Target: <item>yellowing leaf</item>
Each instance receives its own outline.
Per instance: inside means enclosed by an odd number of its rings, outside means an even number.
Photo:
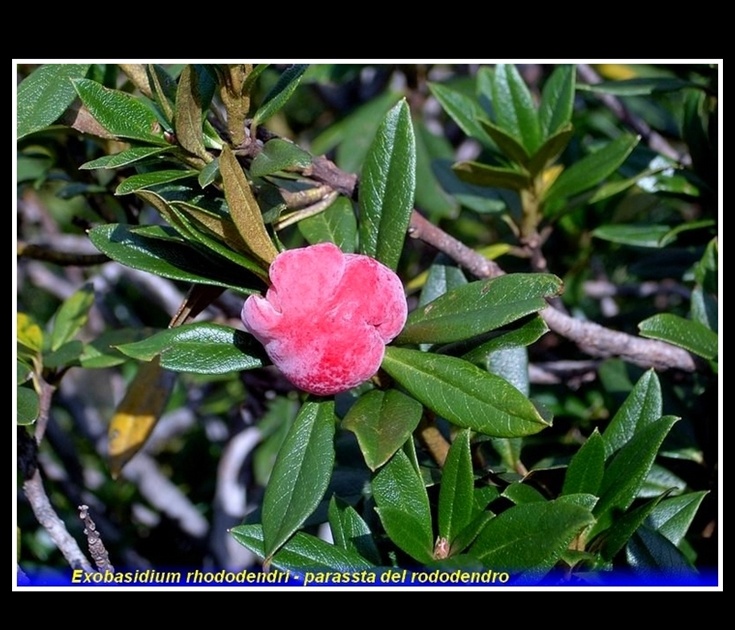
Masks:
[[[43,332],[36,322],[26,313],[19,312],[17,315],[17,340],[28,348],[37,352],[41,352],[43,341]]]

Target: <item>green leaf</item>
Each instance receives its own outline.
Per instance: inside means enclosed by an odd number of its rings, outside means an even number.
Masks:
[[[206,256],[198,250],[174,238],[167,233],[148,228],[134,228],[120,224],[108,224],[93,228],[88,234],[91,242],[102,252],[114,260],[132,268],[153,273],[171,279],[223,287],[246,293],[254,293],[257,291],[243,287],[243,276],[241,268],[234,268],[226,261],[214,256]]]
[[[29,425],[34,423],[38,417],[40,410],[40,404],[39,397],[35,390],[31,387],[23,386],[17,387],[17,398],[16,419],[17,425]]]
[[[278,252],[266,230],[262,215],[245,175],[236,157],[229,147],[225,145],[219,159],[220,167],[224,186],[225,194],[232,218],[238,231],[253,255],[268,266],[274,260]]]
[[[385,464],[406,441],[417,427],[422,415],[423,408],[417,401],[396,390],[381,391],[372,390],[362,395],[352,406],[342,422],[342,427],[355,433],[367,465],[373,471]]]
[[[274,86],[267,95],[254,115],[252,121],[253,125],[259,125],[273,116],[276,112],[282,108],[291,96],[297,87],[303,74],[309,68],[308,64],[294,64],[288,68],[283,72]]]
[[[199,185],[203,188],[205,188],[214,182],[220,174],[219,167],[219,158],[215,158],[202,168],[197,178]]]
[[[76,93],[70,79],[84,77],[91,64],[45,64],[35,70],[19,84],[17,92],[17,109],[16,124],[18,140],[34,132],[41,130],[55,122],[73,102],[76,97]]]
[[[511,573],[514,583],[532,583],[541,579],[557,562],[572,540],[580,531],[595,521],[589,509],[561,498],[553,501],[526,503],[512,507],[489,521],[468,552],[496,571],[507,571]]]
[[[528,173],[509,168],[492,166],[473,161],[465,161],[454,164],[452,169],[459,179],[470,184],[494,188],[501,188],[519,191],[528,188],[531,184],[531,178]]]
[[[599,493],[600,500],[593,511],[598,520],[590,536],[591,537],[608,527],[612,523],[614,511],[626,511],[637,496],[656,457],[661,444],[671,428],[678,418],[671,416],[665,416],[637,431],[635,435],[615,454],[605,470]]]
[[[405,453],[399,450],[393,457],[374,477],[372,483],[372,493],[377,506],[376,510],[388,535],[397,546],[419,562],[427,563],[433,559],[433,537],[431,515],[427,493],[423,481]]]
[[[329,242],[336,244],[344,253],[354,253],[357,247],[357,222],[351,201],[347,197],[340,196],[330,207],[316,215],[309,217],[298,222],[299,231],[310,244]]]
[[[270,565],[283,571],[291,571],[299,575],[309,573],[331,571],[359,571],[372,569],[373,565],[355,552],[343,549],[318,538],[302,532],[298,532],[271,558]],[[241,525],[231,529],[230,533],[236,541],[252,552],[263,558],[267,557],[264,548],[264,534],[260,525]]]
[[[388,346],[382,366],[394,379],[414,397],[435,412],[458,426],[469,428],[493,437],[519,437],[536,433],[549,425],[526,397],[504,379],[489,373],[461,359]]]
[[[578,88],[585,91],[611,94],[619,96],[645,96],[660,92],[678,91],[687,88],[695,88],[702,87],[695,83],[672,77],[638,77],[636,78],[613,81],[605,81],[593,84],[579,84]]]
[[[84,344],[79,340],[72,340],[63,344],[57,349],[44,354],[43,359],[44,367],[51,369],[59,369],[79,365],[79,358],[83,352]]]
[[[375,564],[380,564],[380,555],[373,539],[373,535],[368,526],[353,507],[333,496],[329,504],[328,513],[329,521],[333,539],[335,544],[343,549],[356,553]]]
[[[129,359],[115,347],[140,340],[151,334],[149,330],[140,328],[130,329],[123,329],[107,330],[90,342],[85,344],[79,359],[81,366],[90,369],[95,369],[111,367],[122,364]]]
[[[278,455],[263,499],[262,516],[263,521],[264,551],[267,558],[271,558],[315,510],[325,493],[331,477],[335,454],[333,442],[335,431],[334,400],[319,402],[309,401],[304,404],[289,431]]]
[[[443,469],[439,494],[438,523],[439,535],[453,543],[458,534],[468,526],[473,516],[472,510],[473,504],[474,481],[470,447],[470,430],[462,430],[456,434],[449,450]]]
[[[561,289],[561,280],[550,274],[508,274],[495,278],[473,282],[456,288],[411,313],[402,332],[396,340],[397,344],[420,343],[447,343],[463,340],[500,327],[548,307],[545,298],[558,294]]]
[[[630,441],[637,431],[659,419],[662,414],[662,396],[660,383],[654,370],[650,369],[642,375],[603,433],[602,438],[605,448],[605,459],[609,458],[612,454]]]
[[[535,177],[541,173],[545,168],[559,156],[569,143],[573,135],[573,128],[571,124],[568,124],[549,137],[540,147],[528,162],[527,168],[531,176]]]
[[[82,288],[66,299],[57,312],[55,318],[53,328],[51,332],[51,350],[58,350],[63,344],[72,339],[87,322],[89,310],[94,302],[94,288],[92,284],[85,284]]]
[[[507,486],[502,493],[501,496],[505,497],[517,505],[531,503],[544,502],[547,500],[539,491],[527,484],[520,482],[514,482]]]
[[[203,109],[198,74],[192,65],[188,64],[183,69],[180,76],[177,91],[174,118],[174,129],[178,143],[188,152],[209,162],[213,159],[204,146],[202,121],[203,117]]]
[[[265,143],[261,152],[256,156],[251,165],[250,172],[251,177],[261,177],[282,171],[302,169],[310,165],[312,160],[311,155],[295,144],[279,138],[274,138]]]
[[[468,282],[464,274],[460,268],[453,266],[438,264],[431,264],[425,282],[420,295],[418,305],[423,306],[429,303],[453,289],[467,284]]]
[[[662,313],[653,316],[639,323],[639,329],[641,336],[660,340],[683,348],[708,360],[715,360],[718,356],[718,335],[704,325],[696,321],[686,319],[677,315],[669,313]]]
[[[549,329],[545,321],[539,316],[534,316],[517,328],[500,334],[461,356],[465,360],[476,364],[487,365],[490,354],[500,350],[511,349],[529,346],[542,337]]]
[[[671,230],[670,226],[662,225],[604,225],[597,228],[592,232],[593,236],[609,241],[634,246],[660,248],[662,239],[668,235]]]
[[[570,122],[572,117],[575,88],[575,67],[571,65],[559,65],[554,70],[543,87],[538,115],[542,138],[545,140],[558,132]]]
[[[447,86],[436,83],[428,83],[431,92],[447,113],[467,136],[477,139],[487,146],[493,147],[494,144],[478,121],[485,115],[477,100]]]
[[[85,163],[80,166],[80,170],[105,169],[112,169],[130,165],[141,160],[145,159],[170,150],[170,147],[133,147],[112,155],[105,156]]]
[[[119,185],[115,191],[115,195],[123,195],[128,194],[154,186],[197,176],[197,171],[191,170],[158,170],[134,175],[129,177]]]
[[[433,134],[421,120],[413,120],[416,143],[416,183],[415,204],[418,208],[422,209],[430,220],[437,220],[443,217],[456,218],[459,208],[458,202],[445,191],[439,181],[433,166],[439,160],[451,160],[454,155],[454,149],[449,141],[443,136]]]
[[[514,65],[498,64],[495,70],[492,85],[492,104],[496,118],[495,122],[502,129],[520,141],[529,154],[533,154],[541,144],[541,133],[538,116],[529,90]]]
[[[663,569],[667,575],[680,577],[693,574],[694,570],[682,552],[665,537],[658,532],[652,530],[644,525],[640,527],[630,540],[626,548],[626,559],[628,564],[638,571],[655,570],[659,571]]]
[[[617,519],[605,534],[604,540],[601,552],[602,558],[611,562],[615,556],[626,544],[633,535],[645,521],[659,502],[666,495],[661,495],[628,512]]]
[[[368,152],[363,168],[359,192],[359,202],[361,210],[360,233],[360,245],[362,253],[374,257],[393,270],[397,268],[414,203],[416,161],[415,152],[415,142],[409,109],[406,101],[402,100],[390,110],[381,124]]]
[[[220,374],[262,367],[263,363],[258,347],[247,333],[225,326],[204,322],[184,325],[165,330],[141,341],[123,344],[116,346],[123,354],[141,361],[149,361],[160,354],[162,367],[173,371],[203,374]]]
[[[161,65],[155,64],[146,64],[146,73],[153,92],[153,97],[168,121],[172,121],[174,114],[172,104],[176,98],[177,84],[173,77]]]
[[[481,119],[480,122],[483,128],[496,144],[502,153],[513,162],[515,162],[525,167],[528,165],[530,154],[517,138],[509,133],[504,129],[488,121]]]
[[[544,201],[548,203],[557,200],[561,200],[580,193],[595,186],[614,173],[625,160],[639,141],[639,137],[628,134],[623,134],[595,152],[584,157],[562,172],[546,193]]]
[[[154,144],[169,146],[163,135],[160,124],[153,110],[129,94],[117,90],[109,89],[94,81],[86,79],[74,79],[73,84],[85,106],[93,117],[108,131],[118,137],[142,141]]]
[[[668,498],[658,503],[650,514],[648,521],[652,528],[664,536],[674,544],[678,546],[684,538],[696,514],[703,499],[708,494],[707,490],[706,491],[692,492],[679,496]]]
[[[566,472],[562,494],[567,495],[578,493],[586,493],[597,496],[604,473],[605,453],[605,446],[603,438],[596,428],[591,435],[572,458]]]

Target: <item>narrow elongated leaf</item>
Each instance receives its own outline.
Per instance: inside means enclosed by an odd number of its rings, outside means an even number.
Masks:
[[[419,299],[419,306],[424,306],[451,290],[467,284],[468,282],[461,269],[457,267],[438,264],[434,264],[428,269],[428,274]]]
[[[604,147],[576,162],[562,173],[546,193],[544,201],[549,202],[570,197],[596,186],[618,169],[632,151],[639,141],[639,137],[628,134],[623,134]]]
[[[420,402],[456,425],[472,429],[493,437],[519,437],[536,433],[549,425],[526,397],[504,379],[489,373],[461,359],[388,346],[382,366],[395,380]]]
[[[148,361],[159,355],[161,366],[173,371],[203,374],[219,374],[257,368],[263,365],[262,353],[258,352],[258,347],[253,341],[251,336],[241,331],[225,326],[205,322],[180,326],[162,331],[142,341],[118,345],[118,349],[127,356],[144,361]]]
[[[658,92],[678,91],[687,88],[702,88],[702,86],[692,82],[673,77],[637,77],[635,78],[612,81],[605,81],[593,84],[582,84],[578,86],[580,90],[610,94],[621,96],[646,96]]]
[[[231,288],[242,293],[253,293],[257,291],[242,286],[248,277],[243,277],[242,268],[235,268],[228,262],[218,257],[205,255],[187,244],[173,238],[163,238],[151,236],[153,230],[145,228],[132,228],[126,225],[116,224],[96,226],[88,233],[91,242],[102,252],[114,260],[133,268],[176,280]]]
[[[615,522],[606,533],[601,554],[605,560],[611,561],[644,522],[665,495],[660,496],[650,500],[635,509],[628,512],[615,521]]]
[[[494,144],[478,121],[485,115],[477,100],[447,86],[437,83],[429,83],[429,88],[434,97],[438,100],[442,107],[466,135],[480,141],[487,146],[493,147]]]
[[[626,550],[626,559],[629,565],[641,572],[649,570],[664,570],[666,575],[681,578],[694,575],[694,569],[681,551],[663,535],[643,525],[637,530],[628,543]]]
[[[618,243],[640,247],[662,248],[661,240],[672,230],[668,225],[636,225],[628,224],[626,225],[604,225],[597,228],[592,232],[593,236],[605,240]]]
[[[538,116],[529,90],[515,66],[506,64],[497,64],[492,83],[492,105],[495,112],[497,125],[520,141],[530,155],[538,149],[541,142],[541,135]]]
[[[376,510],[387,533],[393,542],[417,561],[426,563],[432,561],[433,538],[430,507],[424,482],[404,452],[399,450],[393,457],[374,477],[372,483],[373,497],[377,505]]]
[[[128,194],[154,186],[197,176],[197,172],[193,170],[180,170],[161,170],[148,172],[130,176],[118,186],[115,191],[115,195],[123,195]]]
[[[415,153],[415,142],[409,109],[406,101],[402,100],[388,112],[379,129],[367,155],[363,168],[359,194],[359,202],[361,210],[360,233],[360,246],[362,253],[374,257],[393,270],[397,268],[414,201],[416,160]]]
[[[452,166],[453,171],[459,179],[470,184],[488,187],[495,187],[519,191],[529,187],[531,183],[530,174],[509,168],[492,166],[473,161],[462,161]]]
[[[434,166],[439,160],[450,161],[454,156],[454,149],[448,139],[443,136],[433,134],[421,120],[414,120],[414,130],[416,142],[416,184],[415,203],[417,207],[422,209],[430,220],[438,220],[442,218],[456,218],[459,210],[459,203],[440,185]]]
[[[107,169],[113,169],[129,165],[142,160],[170,150],[170,147],[133,147],[112,155],[102,157],[85,163],[80,166],[80,170],[89,170],[102,168]]]
[[[545,298],[558,294],[561,289],[561,279],[550,274],[509,274],[495,278],[473,282],[456,288],[411,313],[402,332],[397,339],[396,343],[448,343],[469,338],[500,327],[548,307]]]
[[[685,349],[706,359],[712,360],[718,357],[718,335],[704,325],[696,321],[686,319],[671,313],[662,313],[653,316],[639,323],[639,329],[642,336],[667,342]]]
[[[512,161],[526,167],[529,161],[529,153],[520,141],[504,129],[486,120],[480,120],[482,127],[493,140],[504,155]]]
[[[567,495],[578,493],[586,493],[597,496],[604,473],[605,449],[604,441],[596,427],[594,431],[573,457],[568,466],[565,477],[562,494]]]
[[[539,121],[542,137],[545,140],[556,133],[570,122],[572,114],[575,88],[575,67],[571,65],[559,65],[554,70],[543,87],[541,101],[539,108]]]
[[[545,321],[539,316],[535,316],[516,329],[502,333],[463,355],[462,358],[473,363],[480,365],[486,365],[490,354],[497,351],[502,350],[529,346],[534,343],[546,333],[549,329]]]
[[[658,420],[662,414],[662,396],[660,383],[655,372],[651,369],[644,373],[636,384],[603,433],[602,438],[605,449],[605,460],[628,442],[638,430]]]
[[[354,508],[333,496],[329,503],[328,514],[332,537],[336,545],[346,550],[354,552],[376,564],[380,564],[380,556],[373,540],[373,535],[368,525],[357,512]]]
[[[221,172],[225,190],[225,194],[232,218],[243,240],[254,256],[267,265],[275,258],[278,253],[266,230],[262,215],[245,175],[236,157],[229,147],[225,145],[219,159]]]
[[[566,147],[573,136],[573,128],[571,124],[562,127],[543,142],[540,147],[528,162],[527,168],[531,176],[535,177],[547,168],[559,155]],[[560,169],[560,164],[555,166]],[[551,185],[551,181],[546,185]]]
[[[35,70],[19,84],[17,94],[17,110],[16,127],[18,140],[55,122],[76,98],[76,92],[70,78],[84,78],[91,64],[45,64]]]
[[[345,197],[340,196],[330,207],[316,215],[299,221],[298,226],[301,233],[310,244],[329,242],[335,243],[344,253],[354,253],[357,247],[357,222],[351,201]]]
[[[120,91],[107,88],[96,82],[88,79],[77,79],[72,81],[76,90],[85,106],[92,116],[109,132],[120,138],[127,138],[160,145],[169,145],[163,136],[160,124],[153,111],[148,107],[129,94]]]
[[[295,144],[279,138],[274,138],[265,143],[262,150],[253,161],[250,170],[251,177],[260,177],[281,171],[304,168],[311,164],[312,156]]]
[[[472,518],[473,494],[474,490],[472,465],[470,447],[470,431],[462,430],[455,437],[449,450],[442,473],[439,497],[438,522],[439,535],[453,543],[458,534],[468,526]]]
[[[390,459],[393,455],[406,441],[416,428],[421,418],[423,409],[420,403],[396,390],[386,391],[372,390],[362,395],[352,406],[343,420],[342,426],[355,434],[368,467],[374,471]]]
[[[203,111],[198,76],[192,65],[187,64],[183,69],[179,78],[174,119],[174,127],[178,143],[188,152],[209,162],[213,159],[204,146],[202,124]]]
[[[176,97],[177,83],[164,67],[157,64],[147,64],[146,71],[150,85],[151,83],[154,98],[161,110],[169,121],[173,120],[174,113],[172,105]]]
[[[374,567],[369,561],[352,551],[343,549],[311,535],[299,531],[271,558],[270,565],[283,571],[290,571],[300,576],[304,576],[308,572],[312,573],[329,571],[348,572],[368,570]],[[231,529],[230,533],[237,542],[262,558],[266,557],[263,544],[264,534],[261,525],[241,525]]]
[[[594,511],[598,521],[590,536],[600,532],[611,524],[613,511],[626,511],[638,494],[655,459],[661,444],[671,428],[678,418],[671,416],[665,416],[640,430],[617,452],[605,470],[599,493],[600,499]]]
[[[262,516],[263,520],[264,550],[266,558],[270,558],[294,533],[314,511],[324,495],[331,477],[334,460],[334,447],[333,442],[335,430],[334,400],[319,402],[309,401],[304,404],[290,429],[278,454],[263,500]]]
[[[696,514],[703,499],[709,493],[705,491],[698,491],[666,499],[657,504],[648,517],[650,526],[663,535],[674,544],[678,546],[686,534]]]
[[[500,496],[502,496],[510,500],[517,505],[531,503],[545,502],[547,500],[539,491],[527,484],[520,482],[514,482],[507,486]]]
[[[253,125],[258,125],[264,122],[271,117],[284,106],[297,87],[303,74],[308,68],[308,64],[294,64],[283,72],[274,86],[266,96],[259,108],[253,116]]]
[[[580,531],[595,521],[589,509],[569,501],[558,499],[550,502],[534,502],[513,506],[489,521],[468,552],[496,571],[507,571],[511,573],[514,583],[532,583],[541,579],[557,562],[572,540]]]
[[[86,284],[63,303],[57,312],[51,334],[51,349],[56,350],[73,338],[76,334],[87,322],[89,310],[94,302],[94,287],[90,284]]]

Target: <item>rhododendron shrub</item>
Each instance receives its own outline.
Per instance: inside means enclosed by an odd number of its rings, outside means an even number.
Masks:
[[[400,279],[393,271],[369,256],[354,254],[343,254],[335,244],[326,243],[282,252],[272,263],[269,272],[271,284],[265,297],[253,295],[246,300],[242,310],[242,318],[245,326],[264,346],[269,357],[290,381],[302,390],[321,396],[336,394],[361,384],[375,374],[383,359],[386,344],[393,340],[403,328],[407,314],[407,305]]]

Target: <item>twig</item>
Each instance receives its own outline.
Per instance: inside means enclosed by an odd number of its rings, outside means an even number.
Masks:
[[[100,572],[110,572],[114,573],[114,568],[109,560],[109,555],[100,536],[95,523],[89,514],[89,507],[85,504],[78,506],[80,519],[84,522],[85,527],[83,532],[87,538],[88,546],[91,555],[97,567]]]
[[[18,241],[17,246],[17,256],[37,260],[48,262],[63,266],[91,266],[100,264],[110,261],[109,257],[103,254],[86,254],[56,251],[39,245]]]

